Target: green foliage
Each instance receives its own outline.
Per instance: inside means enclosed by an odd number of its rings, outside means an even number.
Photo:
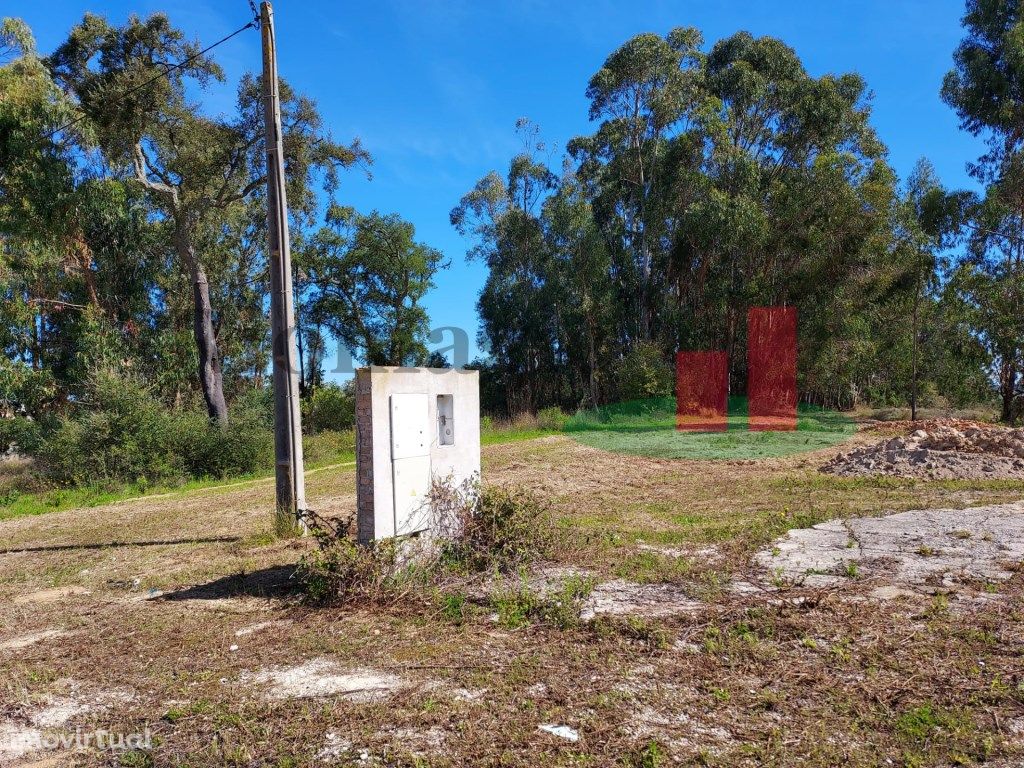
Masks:
[[[690,572],[691,564],[689,560],[683,557],[665,555],[652,551],[644,551],[626,556],[615,569],[616,576],[639,583],[659,583],[676,581]]]
[[[224,79],[220,66],[160,13],[118,24],[88,13],[48,58],[39,57],[25,24],[7,18],[0,27],[0,136],[4,183],[0,192],[0,341],[8,359],[48,376],[52,395],[14,401],[37,416],[41,409],[61,410],[82,395],[88,371],[99,366],[126,366],[165,397],[192,406],[193,391],[201,391],[211,417],[227,422],[226,399],[235,399],[261,378],[269,363],[264,201],[255,196],[266,185],[261,85],[251,73],[241,77],[234,110],[215,115],[199,101],[210,82]],[[313,184],[321,181],[328,194],[337,185],[339,169],[370,160],[356,142],[344,147],[328,137],[314,103],[280,82],[288,195],[296,223],[305,224],[320,206]]]
[[[304,428],[311,433],[326,431],[343,431],[353,429],[355,421],[355,407],[354,384],[350,382],[343,386],[333,383],[328,383],[320,386],[302,402]]]
[[[183,457],[175,450],[180,426],[150,394],[146,388],[131,380],[121,380],[109,374],[99,374],[89,386],[90,401],[74,416],[63,419],[45,442],[39,456],[49,477],[58,483],[66,485],[81,485],[106,482],[133,482],[141,478],[153,480],[182,475],[185,470]]]
[[[25,455],[33,455],[41,449],[44,433],[42,426],[39,422],[19,416],[8,419],[0,419],[0,455],[12,450]]]
[[[724,349],[729,354],[731,391],[742,393],[746,378],[746,314],[750,307],[788,305],[799,311],[799,388],[813,403],[844,408],[866,401],[905,404],[915,389],[958,401],[984,395],[986,359],[962,318],[941,297],[942,256],[969,210],[971,196],[944,191],[925,162],[914,171],[901,197],[882,144],[870,126],[867,85],[858,74],[811,76],[794,51],[780,40],[739,32],[705,48],[697,30],[680,28],[665,36],[638,34],[611,53],[589,82],[590,116],[597,130],[569,142],[561,176],[543,162],[546,151],[534,126],[520,120],[525,150],[511,159],[506,177],[492,171],[464,196],[450,217],[459,231],[475,239],[467,257],[485,262],[489,275],[478,304],[491,361],[482,368],[486,409],[509,416],[553,406],[569,408],[672,394],[672,351],[680,349]]]
[[[635,401],[674,395],[674,372],[660,349],[652,343],[639,343],[614,365],[612,371],[618,401]]]
[[[499,590],[491,597],[491,604],[498,618],[499,625],[507,629],[518,629],[528,625],[532,616],[540,603],[538,596],[528,586],[521,584],[515,588]]]
[[[447,265],[441,252],[416,241],[414,226],[395,215],[383,215],[375,211],[364,216],[350,208],[332,206],[327,213],[327,225],[315,235],[300,256],[299,261],[312,289],[310,314],[349,349],[360,351],[366,362],[373,365],[415,365],[427,358],[425,344],[429,330],[426,312],[420,304],[424,296],[434,285],[434,276]]]
[[[500,587],[491,595],[491,604],[498,617],[498,623],[508,629],[517,629],[532,623],[545,623],[564,630],[579,626],[582,603],[593,590],[596,581],[591,577],[570,576],[553,586],[541,591],[532,588],[523,581],[508,587]]]
[[[546,407],[537,412],[537,424],[540,429],[552,431],[562,431],[569,418],[559,407]]]
[[[1020,143],[1019,127],[1024,117],[1024,92],[1021,87],[1024,82],[1024,17],[1020,4],[1014,0],[967,0],[963,21],[967,34],[954,53],[954,69],[945,76],[942,88],[942,98],[957,111],[964,128],[976,135],[985,131],[1014,135],[1016,141]]]
[[[629,756],[622,763],[630,768],[657,768],[665,764],[668,754],[664,748],[656,741],[652,740]]]
[[[74,413],[57,421],[45,438],[37,442],[35,452],[47,477],[60,485],[82,485],[180,481],[190,477],[221,477],[250,473],[273,465],[272,435],[261,422],[238,419],[225,429],[212,426],[206,414],[193,410],[172,410],[160,403],[145,386],[130,378],[121,378],[105,372],[93,376],[87,391],[89,397]]]
[[[958,720],[954,714],[937,709],[930,704],[926,703],[900,714],[895,723],[895,731],[900,738],[913,744],[923,745],[934,736],[935,732],[943,728],[956,729]]]
[[[945,76],[941,96],[958,114],[963,128],[987,141],[989,152],[967,167],[976,180],[985,186],[985,196],[974,207],[969,243],[972,259],[961,266],[950,282],[977,338],[983,342],[998,387],[1002,420],[1015,421],[1022,411],[1021,399],[1024,394],[1024,326],[1019,309],[1024,291],[1024,261],[1019,244],[1024,236],[1024,137],[1020,130],[1024,109],[1024,8],[1012,0],[968,0],[963,22],[967,33],[954,54],[954,69]]]
[[[553,539],[546,534],[548,507],[529,491],[514,488],[478,487],[471,483],[460,486],[438,481],[431,492],[430,502],[436,539],[410,538],[381,539],[362,546],[355,542],[346,527],[333,531],[327,523],[311,526],[319,547],[301,559],[298,575],[309,600],[385,604],[411,598],[435,602],[440,613],[453,621],[462,621],[471,611],[462,592],[451,590],[451,581],[477,572],[513,573],[545,554]],[[524,621],[540,615],[558,623],[569,618],[559,613],[559,605],[528,595],[499,590],[500,598],[508,603],[509,621],[515,623],[521,611]],[[567,602],[577,602],[589,588],[582,582],[572,582],[560,592]]]
[[[226,428],[211,425],[206,415],[193,412],[190,416],[183,415],[176,418],[185,427],[186,441],[178,442],[178,447],[185,460],[186,472],[193,477],[226,477],[248,474],[272,468],[274,455],[273,434],[260,423],[251,423],[236,416]]]
[[[305,436],[303,442],[304,454],[307,467],[323,464],[335,463],[355,460],[355,435],[353,429],[341,432],[327,431]]]
[[[317,542],[318,548],[300,560],[296,573],[308,599],[314,602],[365,602],[375,604],[394,600],[402,583],[409,580],[414,572],[404,567],[400,554],[401,541],[394,539],[378,540],[366,546],[357,545],[345,529],[338,532],[315,526],[310,529]]]
[[[470,612],[472,607],[464,593],[458,592],[452,593],[442,593],[439,597],[441,615],[447,620],[456,624],[460,624],[464,622]]]

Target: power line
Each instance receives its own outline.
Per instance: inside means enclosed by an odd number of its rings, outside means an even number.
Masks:
[[[185,66],[191,62],[231,39],[247,29],[260,27],[258,19],[254,19],[245,25],[198,52],[175,64],[169,66],[163,71],[142,83],[128,90],[112,101],[118,103],[134,93],[145,88],[170,73]],[[88,115],[84,113],[55,129],[46,135],[46,139],[52,139],[54,135],[82,121]]]

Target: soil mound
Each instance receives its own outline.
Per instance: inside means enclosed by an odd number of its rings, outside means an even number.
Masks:
[[[1024,430],[1005,428],[973,422],[919,422],[911,425],[914,430],[907,436],[898,436],[840,455],[824,465],[821,471],[842,476],[883,475],[935,479],[1024,479]]]

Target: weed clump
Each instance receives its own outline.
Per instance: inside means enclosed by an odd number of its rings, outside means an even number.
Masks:
[[[591,593],[596,585],[593,578],[573,575],[564,579],[552,589],[542,591],[534,589],[527,583],[523,582],[495,592],[491,600],[499,625],[508,629],[517,629],[533,623],[545,623],[564,630],[577,627],[581,623],[580,612],[583,602]]]
[[[310,526],[310,531],[317,543],[317,549],[300,560],[296,574],[308,599],[317,603],[333,602],[378,604],[395,601],[402,592],[401,585],[412,583],[417,571],[401,555],[401,542],[396,539],[379,540],[364,546],[356,543],[347,524],[336,529],[322,519],[315,518]]]
[[[445,590],[454,582],[480,572],[509,573],[526,566],[549,551],[552,541],[549,507],[537,496],[526,489],[483,486],[474,481],[457,485],[448,480],[436,480],[428,498],[432,522],[430,535],[378,540],[365,545],[357,544],[348,525],[338,527],[314,515],[309,525],[318,547],[300,561],[297,575],[308,598],[315,602],[338,602],[393,603],[410,596],[439,603],[444,614],[464,615],[463,598],[453,601]]]
[[[547,503],[530,490],[519,487],[479,486],[475,481],[456,486],[449,481],[435,481],[430,497],[432,515],[439,542],[439,559],[443,566],[460,573],[491,571],[507,573],[550,553],[553,541],[551,512]]]

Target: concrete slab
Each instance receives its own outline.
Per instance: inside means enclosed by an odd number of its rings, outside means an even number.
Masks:
[[[755,561],[771,574],[792,582],[806,583],[807,578],[824,577],[834,584],[853,578],[879,577],[894,585],[954,584],[957,580],[1004,581],[1012,575],[1011,565],[1024,560],[1024,501],[1008,504],[956,509],[916,510],[879,517],[829,521],[810,528],[793,530],[756,555]],[[879,598],[891,599],[887,592]]]

